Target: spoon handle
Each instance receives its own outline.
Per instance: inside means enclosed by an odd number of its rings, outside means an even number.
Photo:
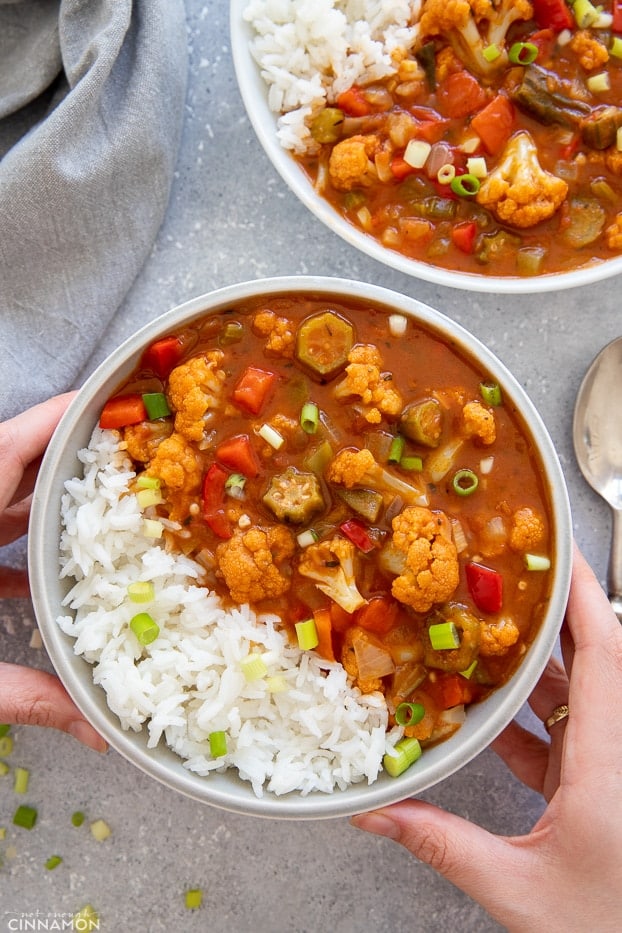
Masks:
[[[612,537],[608,573],[608,589],[610,602],[618,618],[622,623],[622,510],[613,509]]]

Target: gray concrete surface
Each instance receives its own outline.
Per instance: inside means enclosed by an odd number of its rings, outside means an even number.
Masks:
[[[39,806],[39,821],[32,833],[9,826],[15,803],[11,780],[0,778],[0,826],[10,827],[0,846],[0,930],[56,929],[88,901],[100,911],[101,929],[113,933],[208,930],[212,933],[371,933],[382,930],[392,933],[491,933],[500,929],[477,904],[390,842],[372,838],[350,827],[346,820],[300,823],[257,820],[198,805],[149,780],[112,751],[101,758],[66,736],[33,727],[16,727],[12,762],[31,769],[30,800]],[[229,45],[228,5],[222,0],[187,0],[191,69],[183,143],[168,214],[152,254],[93,359],[92,367],[142,323],[188,298],[235,281],[280,274],[316,273],[348,276],[378,283],[417,297],[462,323],[490,346],[519,379],[539,409],[557,447],[570,491],[576,537],[602,581],[605,577],[610,530],[609,512],[581,479],[572,451],[571,426],[574,397],[584,371],[598,350],[622,331],[619,278],[575,291],[536,297],[509,297],[460,292],[419,282],[368,259],[333,235],[299,204],[271,167],[253,133],[238,94]],[[424,797],[503,835],[527,832],[541,813],[542,800],[519,784],[492,752],[487,752]],[[0,603],[0,634],[2,659],[50,669],[43,651],[29,646],[36,622],[26,600]],[[105,842],[95,842],[86,827],[73,828],[69,815],[80,808],[90,819],[105,818],[114,832]],[[194,913],[184,910],[183,895],[187,886],[204,888],[204,907]],[[64,863],[51,873],[42,866],[52,853],[62,854]]]

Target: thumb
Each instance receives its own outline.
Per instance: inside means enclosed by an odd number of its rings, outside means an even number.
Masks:
[[[402,845],[421,861],[429,865],[469,896],[481,904],[490,914],[503,922],[507,922],[508,913],[507,890],[513,890],[517,895],[518,879],[528,877],[528,867],[522,864],[525,854],[508,840],[494,835],[476,825],[425,802],[411,799],[379,810],[357,815],[351,818],[351,823],[358,828],[393,839]]]
[[[52,727],[65,731],[88,747],[100,752],[107,751],[107,743],[84,718],[67,693],[56,676],[46,672],[16,665],[0,662],[0,722],[12,724],[25,724]]]

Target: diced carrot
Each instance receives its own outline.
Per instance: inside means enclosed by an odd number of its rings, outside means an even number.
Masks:
[[[357,117],[366,116],[372,112],[372,108],[362,89],[355,85],[338,95],[336,102],[338,108],[348,115]]]
[[[496,155],[503,149],[510,136],[514,126],[514,111],[512,103],[505,95],[500,93],[478,113],[474,116],[471,122],[471,127],[481,140],[483,145],[489,154]]]
[[[183,346],[181,340],[172,334],[156,341],[147,348],[142,357],[142,364],[146,369],[150,369],[158,376],[162,379],[167,377],[180,360],[183,352]]]
[[[391,158],[390,163],[390,169],[392,174],[397,180],[401,180],[414,172],[415,170],[402,156],[396,155]]]
[[[140,395],[125,395],[112,398],[105,404],[100,416],[99,425],[102,429],[114,429],[142,422],[148,420],[144,403]]]
[[[484,107],[488,99],[487,93],[478,80],[468,72],[462,71],[450,73],[437,90],[437,96],[441,109],[445,116],[452,118],[463,118]]]
[[[380,636],[386,635],[396,623],[399,609],[397,602],[390,595],[372,596],[367,603],[357,611],[355,620],[357,625]]]
[[[234,389],[232,396],[234,403],[251,414],[255,415],[259,414],[265,404],[277,378],[276,374],[250,365],[243,373]]]
[[[256,453],[247,434],[232,436],[218,445],[215,452],[216,458],[223,464],[233,470],[240,473],[249,478],[255,478],[259,472],[260,464]]]
[[[542,29],[529,36],[527,41],[536,46],[538,50],[538,54],[536,58],[536,62],[541,62],[550,56],[556,41],[556,33],[551,29]]]
[[[441,709],[448,709],[455,706],[472,702],[477,694],[477,685],[457,672],[449,674],[439,674],[434,680],[428,679],[423,689]]]
[[[318,643],[316,650],[323,659],[330,661],[336,661],[332,641],[332,622],[331,613],[328,608],[315,609],[313,613],[318,637]]]

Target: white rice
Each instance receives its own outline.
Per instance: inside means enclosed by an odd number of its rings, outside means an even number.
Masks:
[[[343,667],[291,646],[272,615],[257,617],[248,605],[225,610],[217,596],[198,584],[203,568],[180,554],[172,554],[143,534],[143,518],[135,496],[127,487],[135,475],[125,454],[119,449],[117,432],[96,429],[88,448],[79,452],[85,475],[68,481],[62,500],[61,576],[76,581],[63,602],[73,612],[56,620],[63,631],[75,639],[74,651],[93,665],[93,680],[104,689],[109,707],[117,715],[124,730],[148,731],[148,747],[153,748],[163,739],[183,760],[186,768],[206,777],[213,771],[235,768],[260,797],[266,789],[276,795],[297,791],[304,795],[312,791],[331,792],[362,780],[372,783],[381,771],[383,753],[400,738],[401,729],[386,735],[388,717],[384,698],[379,694],[364,695],[350,685]],[[139,611],[148,611],[161,628],[157,640],[143,648],[129,628],[129,619]],[[260,652],[268,670],[267,677],[248,683],[239,664],[252,650]],[[156,594],[152,603],[140,606],[128,599],[127,586],[136,581],[152,581]],[[213,759],[209,750],[209,733],[222,730],[227,734],[227,756]],[[270,692],[273,677],[283,678],[282,691]]]
[[[316,148],[308,127],[309,120],[327,103],[333,103],[338,94],[356,83],[365,84],[396,73],[392,52],[411,49],[417,35],[421,0],[250,0],[243,13],[244,19],[251,24],[255,33],[250,46],[252,54],[268,87],[268,105],[278,115],[277,134],[282,146],[298,153],[311,152]]]

